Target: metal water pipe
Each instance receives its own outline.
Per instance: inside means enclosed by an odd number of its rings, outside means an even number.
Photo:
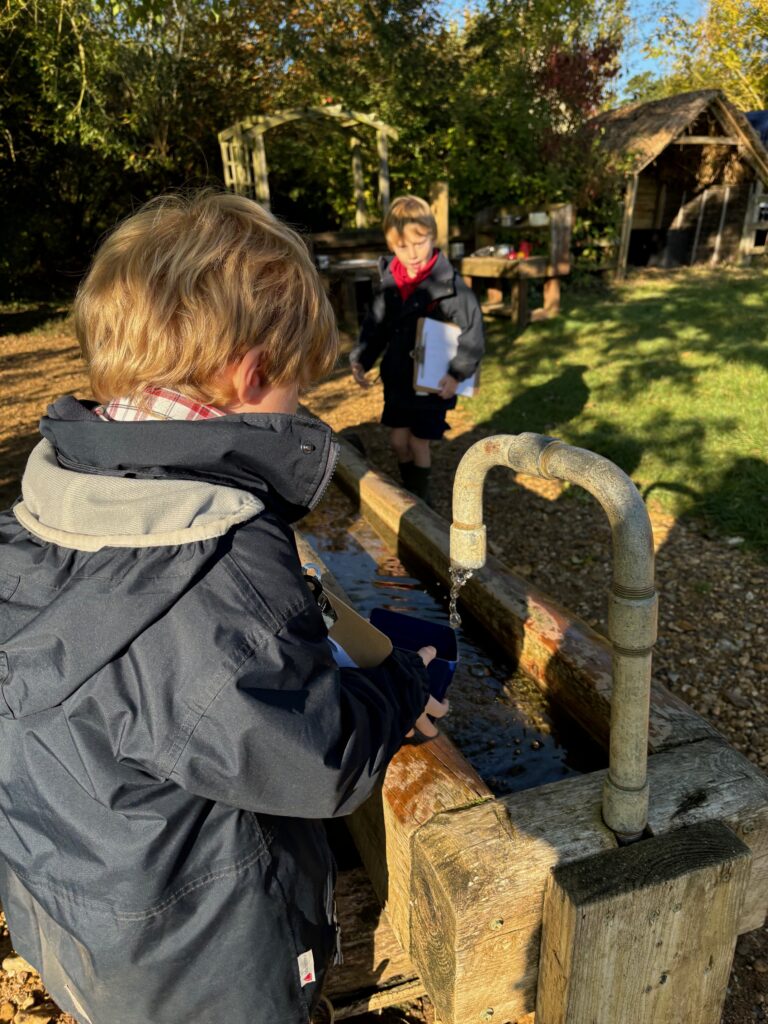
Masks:
[[[602,798],[602,817],[622,843],[639,839],[648,821],[647,751],[652,652],[657,626],[657,597],[654,585],[654,552],[651,526],[643,500],[629,477],[616,464],[593,452],[568,445],[556,439],[532,433],[493,436],[473,444],[460,461],[453,486],[453,520],[450,531],[450,563],[457,568],[478,569],[486,561],[486,533],[482,511],[483,484],[489,469],[501,465],[520,473],[579,484],[601,503],[612,528],[613,568],[608,620],[612,654],[613,680],[611,706],[609,767]]]

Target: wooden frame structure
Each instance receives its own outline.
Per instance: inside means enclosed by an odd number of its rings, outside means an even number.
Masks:
[[[355,209],[355,227],[367,228],[361,143],[357,133],[362,128],[375,130],[379,164],[378,183],[378,200],[382,213],[386,212],[390,199],[390,185],[388,155],[388,139],[398,140],[399,132],[373,115],[343,109],[340,104],[298,108],[255,116],[239,121],[218,133],[223,166],[225,187],[239,194],[251,196],[267,209],[271,207],[264,135],[271,129],[302,119],[335,121],[341,129],[352,130],[350,141]]]
[[[768,151],[744,114],[732,105],[721,91],[711,89],[682,94],[647,103],[628,105],[602,114],[592,122],[601,131],[603,147],[613,152],[619,160],[629,161],[617,261],[617,275],[624,276],[629,260],[633,231],[645,231],[658,238],[673,230],[686,242],[675,263],[707,262],[714,264],[726,258],[748,263],[753,252],[763,251],[755,245],[755,232],[765,225],[758,220],[760,204],[768,199]],[[691,161],[686,155],[696,146],[700,173],[691,187]],[[675,169],[680,168],[679,181],[674,181]]]

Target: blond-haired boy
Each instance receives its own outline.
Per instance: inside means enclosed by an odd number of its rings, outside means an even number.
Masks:
[[[390,428],[390,442],[397,458],[403,484],[419,496],[430,502],[429,481],[431,466],[430,441],[441,439],[448,426],[445,413],[455,406],[457,385],[475,372],[484,351],[482,315],[475,296],[443,254],[434,247],[437,231],[433,213],[424,199],[407,194],[394,200],[384,217],[383,232],[392,257],[380,259],[380,277],[371,310],[362,324],[359,341],[349,357],[354,378],[362,388],[370,385],[365,375],[382,355],[380,371],[384,392],[382,423]],[[457,352],[439,384],[440,393],[416,394],[413,385],[413,358],[418,320],[424,316],[454,323],[461,327]]]
[[[336,949],[333,862],[320,818],[348,813],[366,798],[427,702],[426,648],[421,657],[398,652],[373,671],[336,668],[319,608],[303,579],[290,524],[319,499],[334,469],[337,449],[325,424],[296,412],[299,387],[331,368],[338,350],[335,323],[305,246],[297,235],[246,198],[206,192],[155,200],[117,228],[101,247],[76,299],[75,322],[98,404],[64,397],[50,407],[24,475],[21,500],[0,518],[0,896],[17,951],[37,967],[55,999],[82,1024],[306,1024],[317,1007],[324,975]]]

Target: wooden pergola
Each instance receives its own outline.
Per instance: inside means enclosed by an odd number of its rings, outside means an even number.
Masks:
[[[388,156],[388,139],[398,140],[398,131],[373,115],[343,109],[340,104],[299,108],[255,116],[242,120],[218,133],[224,171],[225,186],[239,194],[252,196],[267,209],[271,208],[264,134],[269,130],[297,120],[306,119],[316,120],[331,119],[343,129],[351,130],[350,143],[355,204],[355,227],[367,228],[361,143],[358,133],[361,128],[375,130],[379,163],[378,186],[378,201],[382,212],[386,212],[390,199],[390,186]]]

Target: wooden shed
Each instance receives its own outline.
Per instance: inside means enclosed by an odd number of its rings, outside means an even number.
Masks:
[[[720,90],[699,90],[645,103],[629,104],[599,115],[594,122],[601,131],[602,143],[626,169],[627,183],[618,257],[618,273],[623,273],[628,265],[669,267],[723,261],[748,261],[753,253],[764,251],[764,224],[759,223],[761,207],[768,199],[768,151],[745,115],[731,104]]]

